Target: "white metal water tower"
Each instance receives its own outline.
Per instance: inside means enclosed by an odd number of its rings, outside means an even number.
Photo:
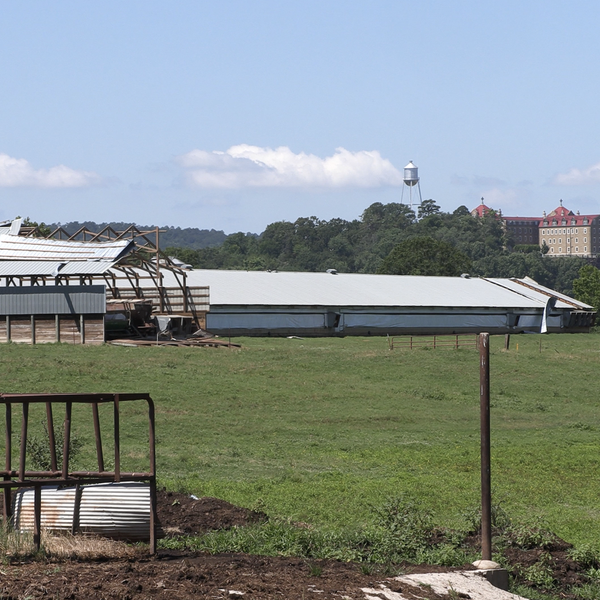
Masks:
[[[418,169],[411,160],[404,168],[404,173],[403,182],[409,189],[409,200],[408,204],[412,210],[414,206],[419,206],[422,202],[420,186],[420,180],[418,174]],[[416,202],[416,197],[413,204],[412,192],[415,185],[417,186],[418,192],[418,202]],[[401,203],[403,203],[404,185],[402,188]]]

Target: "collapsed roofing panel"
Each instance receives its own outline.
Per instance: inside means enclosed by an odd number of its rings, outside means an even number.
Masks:
[[[59,261],[64,262],[75,261],[106,260],[114,262],[131,251],[135,245],[133,240],[123,240],[99,242],[85,242],[66,240],[59,240],[17,236],[8,234],[0,234],[0,261]]]
[[[103,275],[117,262],[113,260],[73,261],[68,262],[37,260],[0,260],[0,278],[7,277],[56,277],[59,275],[80,276],[97,275]]]
[[[489,281],[523,295],[536,300],[542,303],[547,303],[549,298],[557,298],[556,308],[567,308],[574,307],[583,310],[593,310],[593,307],[575,299],[539,284],[534,280],[528,277],[521,279],[514,278],[508,279],[488,278]]]

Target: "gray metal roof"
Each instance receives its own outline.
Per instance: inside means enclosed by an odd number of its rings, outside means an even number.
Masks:
[[[35,261],[59,261],[63,262],[74,261],[101,260],[116,260],[133,249],[135,243],[131,240],[124,240],[105,242],[87,242],[33,238],[10,235],[0,233],[0,261],[8,260]]]
[[[213,270],[194,270],[187,273],[187,285],[192,286],[210,286],[211,306],[229,306],[252,305],[263,306],[396,307],[400,306],[423,307],[536,308],[544,308],[549,296],[528,289],[509,279],[488,280],[481,278],[407,276],[360,274],[346,274]],[[174,285],[171,273],[164,271],[165,285]],[[559,302],[556,307],[568,308],[573,306]],[[578,303],[582,309],[591,309],[588,305]],[[551,290],[552,295],[560,296]]]
[[[50,277],[60,275],[101,275],[113,266],[116,262],[115,260],[73,261],[63,262],[59,261],[39,260],[0,260],[0,278],[21,276],[25,277],[30,276],[46,276]]]

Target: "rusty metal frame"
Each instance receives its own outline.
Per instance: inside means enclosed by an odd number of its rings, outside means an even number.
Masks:
[[[34,487],[34,542],[36,549],[40,549],[41,533],[41,488],[45,485],[75,486],[79,491],[82,484],[129,481],[148,482],[150,487],[150,554],[156,553],[156,464],[155,441],[155,414],[154,403],[149,394],[78,394],[0,394],[0,405],[5,405],[5,469],[0,471],[0,487],[3,491],[3,520],[7,524],[12,514],[11,490],[27,487]],[[148,406],[150,472],[122,472],[120,456],[120,402],[144,400]],[[69,452],[71,441],[71,417],[73,404],[86,404],[91,406],[94,429],[98,469],[94,471],[69,471]],[[45,404],[51,461],[51,471],[32,471],[26,469],[26,449],[30,404]],[[113,403],[114,447],[114,471],[105,471],[98,405]],[[61,465],[57,464],[53,409],[55,403],[65,404],[63,460]],[[21,405],[22,412],[18,469],[12,469],[12,435],[13,405]]]

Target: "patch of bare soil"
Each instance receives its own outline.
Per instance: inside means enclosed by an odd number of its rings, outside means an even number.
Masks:
[[[543,590],[569,600],[580,598],[570,589],[590,582],[590,577],[586,574],[587,566],[579,563],[571,558],[569,551],[573,546],[557,536],[551,534],[548,538],[536,544],[527,544],[519,546],[510,536],[505,534],[504,543],[501,548],[496,548],[505,558],[510,567],[510,573],[514,580],[528,587],[535,587],[538,592]],[[472,535],[466,540],[467,544],[475,548],[480,548],[480,535]],[[502,534],[501,530],[494,530],[497,540]]]
[[[431,589],[400,586],[383,576],[368,576],[361,573],[356,565],[331,561],[307,561],[291,558],[263,557],[234,554],[209,555],[162,552],[156,558],[141,557],[137,560],[114,560],[94,564],[72,561],[57,563],[32,563],[3,567],[0,594],[4,600],[17,600],[47,598],[76,599],[141,599],[145,598],[165,600],[218,599],[250,599],[255,600],[288,599],[365,600],[365,595],[360,588],[376,588],[382,582],[405,595],[407,599],[437,600],[446,597],[435,594]]]
[[[226,529],[236,526],[243,526],[267,520],[267,516],[262,513],[235,506],[223,500],[207,497],[195,499],[186,494],[163,491],[157,491],[157,510],[159,522],[166,536],[185,535],[196,535],[201,534],[209,530]]]
[[[449,597],[437,595],[427,587],[416,589],[389,579],[389,572],[373,570],[368,574],[356,564],[333,561],[231,554],[210,555],[202,553],[174,551],[162,551],[153,557],[147,555],[144,548],[129,548],[128,552],[113,558],[100,560],[70,559],[34,560],[0,566],[0,598],[10,600],[51,598],[70,599],[174,599],[189,600],[193,598],[261,600],[273,599],[304,600],[312,598],[336,600],[365,600],[364,588],[379,588],[381,584],[409,599],[433,600]],[[165,535],[193,535],[211,530],[242,526],[265,520],[267,515],[235,506],[215,498],[193,498],[187,495],[163,491],[158,493],[158,517]],[[505,553],[518,575],[537,565],[544,565],[560,588],[566,592],[569,585],[580,585],[586,581],[585,570],[568,557],[569,545],[557,538],[542,548],[525,549],[506,547]],[[398,570],[407,573],[442,572],[456,569],[423,565],[400,565]],[[468,542],[478,546],[477,535]],[[563,592],[563,598],[575,597]],[[462,569],[473,568],[466,564]]]

